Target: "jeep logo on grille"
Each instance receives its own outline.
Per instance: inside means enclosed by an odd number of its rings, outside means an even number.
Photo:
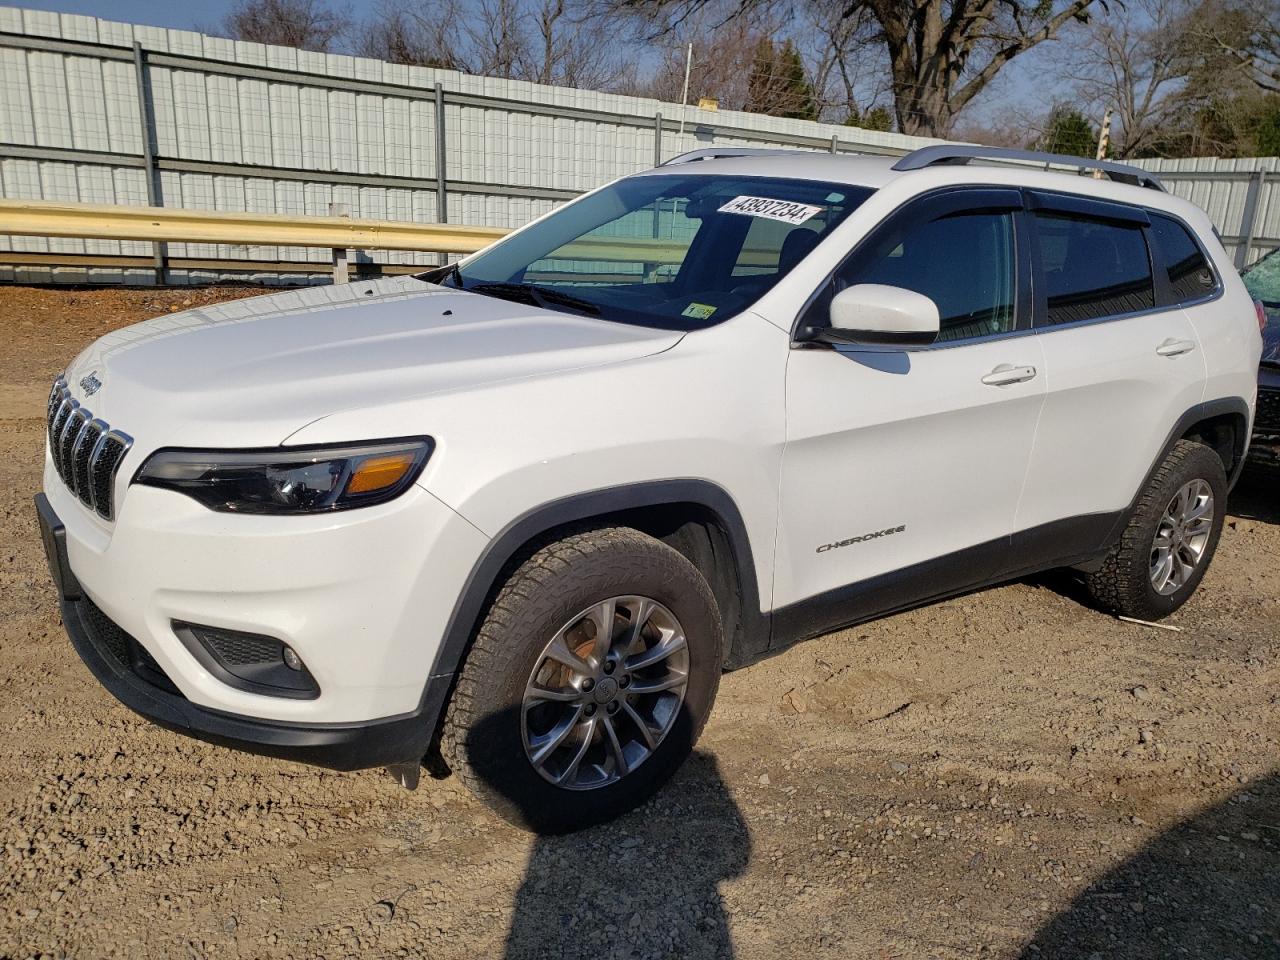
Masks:
[[[96,369],[84,377],[79,381],[79,385],[87,396],[92,396],[101,388],[102,384],[96,375]]]

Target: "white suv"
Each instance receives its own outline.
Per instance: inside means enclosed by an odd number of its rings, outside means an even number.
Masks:
[[[1246,459],[1261,341],[1254,307],[1203,213],[1134,167],[963,147],[932,147],[898,159],[744,150],[703,150],[600,188],[465,260],[427,275],[304,289],[166,316],[103,337],[73,361],[49,398],[49,442],[39,514],[68,632],[83,660],[115,697],[158,723],[212,742],[342,769],[390,764],[411,780],[420,764],[453,771],[505,818],[542,831],[571,830],[615,815],[648,797],[688,755],[711,710],[721,670],[848,624],[1048,568],[1075,567],[1105,609],[1145,619],[1169,615],[1195,590],[1216,548],[1230,482]],[[1047,161],[1099,168],[1106,180],[1055,173]]]

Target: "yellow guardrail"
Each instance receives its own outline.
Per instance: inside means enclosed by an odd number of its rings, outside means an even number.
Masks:
[[[345,251],[353,249],[378,249],[461,254],[474,253],[508,234],[501,228],[362,219],[337,216],[301,216],[42,201],[0,200],[0,234],[69,238],[219,244],[238,246],[320,247],[334,250],[335,278],[346,279]],[[554,259],[646,264],[652,267],[681,263],[687,244],[661,238],[597,237],[573,241],[554,252]],[[777,250],[747,250],[739,260],[743,265],[771,269],[777,268]]]
[[[259,246],[295,246],[358,249],[386,249],[449,253],[470,253],[481,249],[510,232],[499,228],[431,224],[323,216],[300,216],[38,201],[0,200],[0,234],[168,242],[193,242]]]

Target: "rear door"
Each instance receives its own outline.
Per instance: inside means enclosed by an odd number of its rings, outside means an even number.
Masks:
[[[1201,401],[1205,378],[1204,354],[1195,330],[1182,310],[1161,304],[1152,257],[1150,216],[1141,208],[1066,195],[1030,192],[1028,216],[1036,290],[1035,325],[1044,353],[1047,393],[1018,514],[1015,545],[1034,555],[1057,559],[1090,552],[1102,544],[1119,513],[1130,504],[1180,416]]]
[[[905,351],[853,346],[832,348],[806,344],[791,350],[786,376],[787,436],[782,465],[775,596],[780,636],[804,635],[983,580],[1006,550],[1045,388],[1039,339],[1030,333],[1030,289],[1022,268],[1027,248],[1018,227],[1021,193],[1004,189],[956,189],[910,202],[861,242],[800,320],[825,326],[830,298],[836,291],[858,283],[890,284],[933,298],[943,319],[940,339],[931,347]]]

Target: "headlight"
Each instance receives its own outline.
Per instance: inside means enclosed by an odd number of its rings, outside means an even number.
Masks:
[[[428,437],[353,445],[284,448],[244,451],[162,449],[147,458],[135,476],[133,482],[182,492],[216,511],[259,514],[295,514],[341,510],[384,502],[398,496],[414,482],[430,455],[433,443]]]

